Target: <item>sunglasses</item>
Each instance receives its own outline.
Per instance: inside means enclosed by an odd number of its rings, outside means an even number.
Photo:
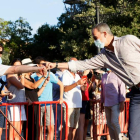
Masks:
[[[4,53],[2,52],[4,51],[0,51],[0,54]]]

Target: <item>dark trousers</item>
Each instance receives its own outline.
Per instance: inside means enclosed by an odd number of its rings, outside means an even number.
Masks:
[[[131,94],[130,101],[129,116],[129,140],[140,140],[140,90],[137,88],[132,88],[130,94]]]

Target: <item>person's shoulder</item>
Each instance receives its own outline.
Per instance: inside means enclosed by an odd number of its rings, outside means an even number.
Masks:
[[[139,38],[133,35],[124,35],[126,36],[122,36],[121,39],[122,40],[129,41],[133,41],[138,39]]]
[[[57,77],[53,72],[50,72],[50,80],[54,79],[58,79],[58,75]]]
[[[81,79],[79,75],[77,74],[75,74],[78,79]]]
[[[109,74],[107,72],[103,74],[102,77],[103,78],[107,76]]]
[[[33,78],[38,77],[36,73],[34,73],[30,76]]]
[[[67,69],[63,74],[63,76],[66,75],[70,75],[70,73]]]

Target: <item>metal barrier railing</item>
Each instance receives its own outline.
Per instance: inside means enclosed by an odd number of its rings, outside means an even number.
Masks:
[[[95,140],[100,136],[105,136],[109,135],[109,130],[108,130],[106,118],[104,110],[101,114],[100,112],[101,106],[100,100],[97,101],[94,101],[93,104],[93,139]],[[121,133],[128,133],[128,129],[129,113],[129,101],[127,100],[126,102],[125,100],[124,111],[120,113],[119,120],[120,127],[121,129]]]
[[[51,130],[51,118],[53,119],[51,116],[53,110],[52,109],[53,106],[51,105],[55,105],[56,106],[55,113],[56,113],[55,120],[55,140],[56,140],[57,136],[56,132],[57,130],[57,106],[59,103],[59,101],[48,101],[44,102],[32,102],[32,105],[30,106],[29,107],[27,102],[17,103],[6,103],[0,104],[0,108],[1,106],[5,106],[6,110],[6,114],[4,114],[0,109],[0,111],[5,118],[6,120],[5,136],[5,140],[14,140],[16,132],[20,138],[20,139],[27,140],[43,140],[41,139],[40,128],[40,113],[41,105],[44,104],[45,108],[45,113],[43,129],[44,130],[43,137],[44,140],[46,139],[46,108],[48,104],[50,107],[50,132]],[[66,112],[66,116],[64,116],[63,111],[62,103],[61,106],[61,116],[63,116],[65,117],[65,125],[63,122],[64,117],[61,117],[61,127],[60,136],[60,140],[62,139],[62,135],[65,135],[65,138],[63,139],[67,140],[68,130],[68,106],[66,102],[62,102],[65,104]],[[26,118],[27,118],[26,122],[23,123],[26,124],[24,128],[23,127],[23,125],[21,121],[22,119],[22,111],[24,105],[25,106],[26,114]],[[20,117],[19,126],[20,130],[17,130],[15,126],[15,119],[18,115]],[[34,122],[36,118],[35,114],[34,116],[36,106],[38,107],[38,111],[36,112],[38,115],[38,120],[37,126],[35,126],[36,124]],[[7,122],[13,129],[13,133],[11,138],[10,136],[10,132],[8,136],[8,131],[9,127],[7,127]],[[9,108],[11,108],[12,106],[13,121],[10,121],[8,117],[9,117]],[[35,131],[33,130],[37,129],[34,127],[38,127],[38,135],[39,136],[35,137]],[[32,108],[32,112],[33,113],[29,112],[30,110],[28,110],[28,108]],[[19,115],[17,112],[17,108],[16,108],[17,106],[19,110]],[[22,128],[24,129],[24,136],[22,133]],[[62,126],[65,130],[62,133]],[[32,119],[32,123],[29,122],[30,121],[29,118]],[[52,139],[50,135],[49,140],[51,140]],[[31,126],[27,126],[30,124],[29,123],[33,125]],[[30,116],[28,115],[33,114]],[[31,130],[28,129],[31,128]],[[29,133],[31,132],[32,134]],[[28,136],[30,135],[31,137]],[[63,134],[64,133],[66,134]]]

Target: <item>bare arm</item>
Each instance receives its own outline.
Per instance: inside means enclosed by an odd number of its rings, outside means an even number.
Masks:
[[[104,67],[104,59],[103,55],[105,54],[101,53],[97,55],[96,56],[91,58],[92,59],[88,59],[81,61],[76,61],[65,63],[58,63],[58,68],[68,69],[74,72],[76,72],[78,70],[83,70],[94,69],[98,69]],[[56,67],[56,63],[46,62],[46,68],[48,69],[52,69]]]
[[[12,86],[13,84],[16,88],[21,89],[25,88],[24,87],[24,85],[21,85],[23,84],[19,81],[17,79],[14,75],[9,75],[7,76],[7,80]]]
[[[24,79],[24,86],[27,88],[32,89],[36,89],[43,81],[44,80],[46,79],[43,77],[39,79],[39,80],[34,83],[29,81],[30,80]]]
[[[83,83],[85,84],[80,87],[82,91],[86,91],[87,87],[87,83]]]
[[[18,74],[32,72],[36,72],[42,74],[43,76],[46,71],[47,70],[43,67],[35,67],[24,65],[20,65],[22,66],[12,66],[7,69],[4,74],[4,75],[11,74]]]
[[[86,81],[86,78],[82,79],[81,79],[76,82],[75,83],[64,87],[64,92],[67,92],[79,85],[83,85]]]
[[[50,79],[50,77],[46,78],[46,79],[44,83],[40,89],[39,90],[37,94],[38,94],[38,97],[41,96],[41,95],[43,92]]]

